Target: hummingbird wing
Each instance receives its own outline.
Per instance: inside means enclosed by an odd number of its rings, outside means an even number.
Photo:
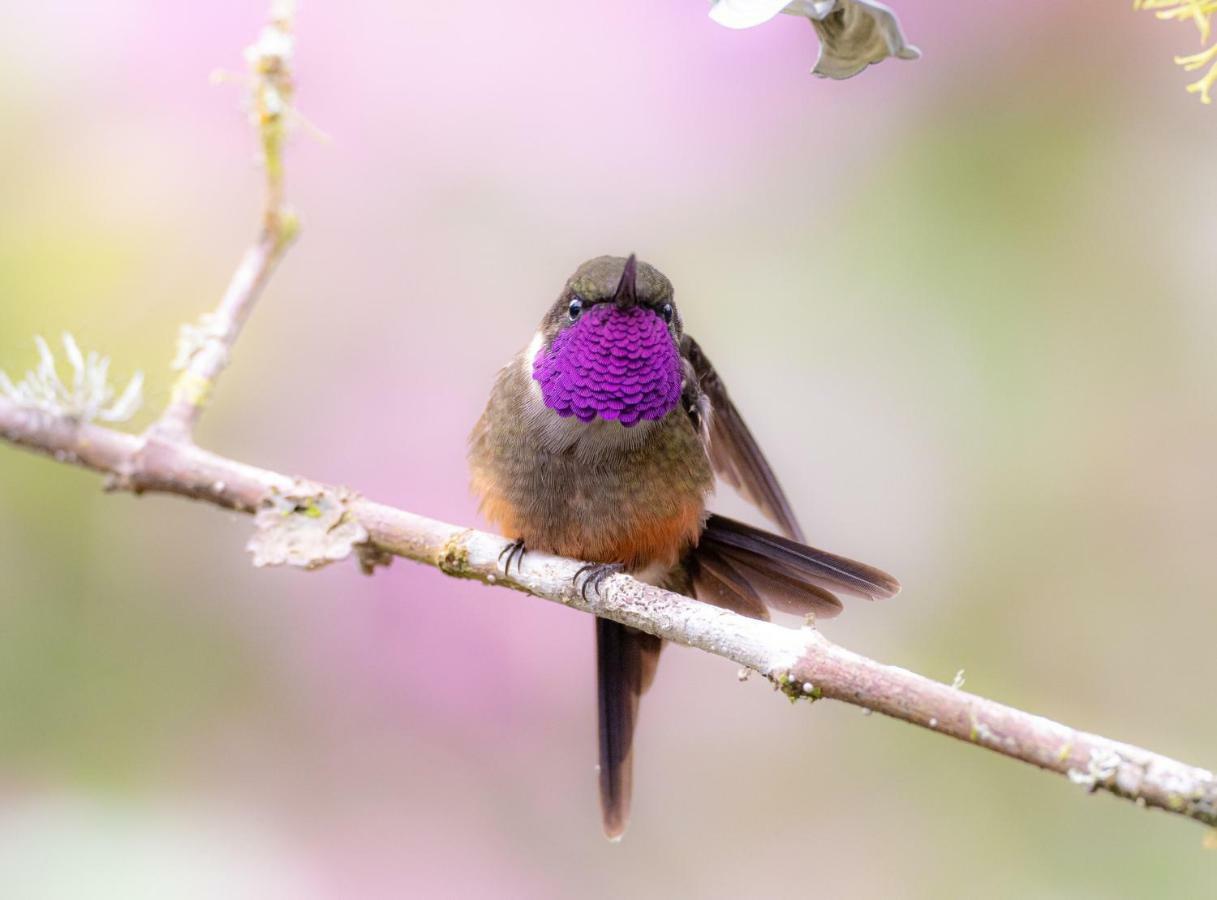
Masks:
[[[620,840],[629,818],[629,807],[632,789],[632,741],[640,696],[649,686],[655,671],[662,642],[659,638],[598,617],[596,623],[599,739],[599,784],[604,834],[611,840]]]
[[[710,462],[717,475],[737,490],[780,528],[787,537],[801,542],[804,538],[790,503],[767,460],[731,399],[723,382],[697,342],[686,333],[681,341],[681,353],[690,366],[699,387],[710,407],[706,433]]]
[[[837,615],[843,608],[837,592],[876,599],[894,596],[900,589],[899,581],[877,568],[807,546],[791,506],[770,465],[730,397],[723,382],[696,340],[685,334],[680,349],[692,375],[684,405],[701,430],[714,471],[779,526],[784,536],[773,534],[719,515],[710,515],[689,563],[695,594],[701,599],[755,618],[768,619],[768,607],[794,614],[812,613],[825,618]]]

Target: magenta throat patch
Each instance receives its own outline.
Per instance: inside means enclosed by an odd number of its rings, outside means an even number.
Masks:
[[[637,306],[623,311],[610,302],[594,305],[555,338],[547,352],[536,355],[532,376],[540,384],[545,404],[563,418],[573,416],[586,423],[598,416],[630,427],[642,420],[659,420],[678,405],[681,391],[681,366],[679,352],[662,318],[650,309]]]

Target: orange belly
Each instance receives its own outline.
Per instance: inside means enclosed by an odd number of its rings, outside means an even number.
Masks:
[[[526,548],[593,562],[619,562],[634,570],[657,564],[672,567],[697,540],[704,523],[704,501],[700,495],[681,498],[671,495],[644,503],[622,503],[611,516],[570,518],[559,528],[524,514],[498,490],[491,480],[475,476],[473,488],[481,498],[481,513],[507,536],[523,539]]]

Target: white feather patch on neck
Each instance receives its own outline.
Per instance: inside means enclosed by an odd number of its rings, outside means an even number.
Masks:
[[[520,375],[527,381],[528,391],[524,414],[551,452],[563,452],[573,447],[581,459],[596,460],[608,452],[636,447],[643,442],[657,423],[653,420],[644,420],[629,428],[616,421],[608,421],[597,418],[585,423],[573,417],[563,418],[546,406],[540,385],[533,376],[535,359],[544,346],[544,334],[539,329],[520,356]]]
[[[540,385],[533,377],[535,361],[544,344],[544,335],[539,329],[534,335],[522,356],[522,371],[529,384],[531,396],[543,406],[544,400]]]

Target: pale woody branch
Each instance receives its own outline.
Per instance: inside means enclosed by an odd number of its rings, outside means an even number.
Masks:
[[[169,404],[153,428],[167,438],[184,440],[192,438],[194,427],[208,403],[216,380],[228,363],[230,350],[256,301],[287,246],[287,240],[268,225],[254,245],[247,250],[216,311],[203,316],[198,325],[186,325],[179,340],[178,361],[182,370],[174,385]]]
[[[346,548],[404,557],[439,568],[447,574],[513,588],[715,654],[762,673],[791,698],[836,699],[891,716],[1069,777],[1088,791],[1103,790],[1145,806],[1160,808],[1217,826],[1217,781],[1212,773],[1146,750],[1074,729],[867,658],[833,644],[812,627],[794,629],[751,619],[616,574],[585,599],[573,584],[580,563],[530,552],[518,574],[504,576],[498,556],[508,542],[498,536],[447,524],[357,497],[341,490],[235,462],[186,443],[153,435],[143,438],[21,407],[0,397],[0,438],[109,475],[112,489],[176,494],[248,513],[286,496],[298,504],[299,515],[276,513],[275,519],[309,521],[316,500],[336,501],[365,534],[369,546]]]
[[[216,380],[227,365],[231,348],[279,260],[298,232],[298,221],[285,204],[282,154],[288,125],[294,88],[292,69],[294,2],[279,0],[272,5],[271,19],[256,42],[245,51],[251,73],[252,115],[259,133],[265,176],[265,200],[262,228],[257,240],[246,252],[215,311],[203,315],[198,323],[183,326],[173,367],[182,370],[174,386],[170,402],[153,429],[167,439],[191,440],[193,429],[209,401]]]

